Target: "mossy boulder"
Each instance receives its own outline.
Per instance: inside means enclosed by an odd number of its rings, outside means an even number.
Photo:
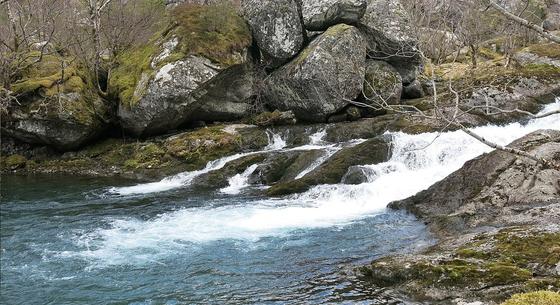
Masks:
[[[167,30],[158,34],[146,45],[124,53],[118,59],[118,66],[111,75],[109,82],[113,95],[120,99],[118,114],[122,125],[129,133],[138,136],[160,134],[176,128],[192,120],[198,120],[193,114],[207,103],[206,107],[200,110],[203,114],[225,105],[231,109],[234,117],[244,113],[247,107],[244,103],[252,94],[252,75],[247,68],[241,66],[232,72],[226,68],[245,63],[247,59],[247,49],[251,44],[252,40],[250,31],[244,20],[238,15],[235,7],[230,3],[222,3],[207,5],[184,4],[177,6],[171,14],[171,24]],[[237,79],[236,91],[225,90],[233,86],[231,75],[242,71],[247,75]],[[227,119],[231,118],[230,113],[225,111]],[[225,75],[214,80],[223,71]],[[223,114],[218,113],[216,118],[222,118]]]
[[[16,154],[15,155],[11,155],[2,159],[2,167],[7,170],[14,170],[22,168],[24,168],[26,164],[27,160],[24,156]]]
[[[415,80],[417,71],[422,64],[421,56],[416,47],[418,43],[407,12],[399,1],[387,0],[368,0],[367,9],[358,26],[366,39],[368,48],[368,55],[372,58],[380,58],[392,64],[402,76],[403,84],[407,85]]]
[[[93,83],[89,79],[87,72],[80,66],[75,58],[68,58],[56,55],[41,55],[38,53],[29,53],[28,67],[11,86],[13,92],[17,95],[19,103],[12,103],[2,115],[2,132],[24,142],[28,143],[48,145],[60,150],[69,150],[77,148],[99,136],[107,126],[109,119],[109,107],[98,95]]]
[[[381,107],[378,105],[395,105],[400,104],[401,96],[403,88],[402,83],[402,78],[396,69],[386,62],[374,60],[367,60],[366,65],[366,70],[362,93],[360,97],[360,101],[377,109],[362,108],[362,110],[367,114],[374,114],[379,112]]]
[[[339,184],[350,167],[357,165],[375,164],[388,160],[390,153],[390,149],[386,139],[382,137],[377,137],[357,145],[343,149],[336,153],[317,168],[299,179],[280,183],[273,186],[266,193],[271,196],[278,196],[306,191],[315,185],[326,184]]]
[[[293,60],[272,73],[265,81],[265,101],[271,109],[277,109],[283,111],[292,110],[298,120],[317,122],[326,122],[328,117],[344,109],[350,101],[355,99],[361,91],[365,72],[365,61],[366,53],[365,42],[357,28],[343,24],[332,27],[315,39]]]
[[[356,24],[365,13],[367,5],[367,0],[310,0],[301,2],[301,7],[303,20],[306,30],[319,31],[325,30],[329,27],[340,23],[351,24]]]

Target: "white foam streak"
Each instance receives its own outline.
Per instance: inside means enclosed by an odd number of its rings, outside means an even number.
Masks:
[[[114,187],[109,189],[109,194],[114,194],[124,196],[140,194],[146,194],[167,191],[187,186],[192,182],[194,178],[209,172],[221,169],[228,163],[243,157],[259,153],[265,151],[281,150],[286,146],[286,142],[282,139],[280,135],[267,131],[269,143],[263,151],[236,154],[234,155],[225,157],[209,162],[204,169],[195,171],[182,173],[169,177],[167,177],[159,181],[150,183],[146,183],[125,187]]]
[[[238,194],[245,188],[249,186],[248,181],[250,176],[257,168],[259,164],[253,164],[246,169],[243,173],[237,174],[232,177],[228,180],[229,186],[221,189],[220,191],[223,193],[233,195]]]
[[[100,229],[87,236],[87,240],[93,240],[96,245],[93,250],[84,251],[78,255],[96,258],[110,264],[145,260],[147,255],[152,260],[171,251],[198,243],[227,239],[257,240],[263,237],[286,234],[293,230],[343,225],[383,211],[389,202],[406,198],[428,187],[458,169],[467,161],[491,149],[461,131],[438,134],[430,133],[415,135],[400,133],[388,133],[393,139],[393,157],[386,162],[367,166],[371,173],[368,182],[360,185],[320,185],[302,194],[276,200],[265,199],[238,205],[215,208],[192,208],[169,213],[149,221],[126,219],[114,221],[110,229]],[[527,126],[515,123],[500,127],[490,126],[474,128],[475,132],[497,143],[505,145],[516,139],[539,129],[560,129],[560,114],[528,122]],[[560,109],[560,102],[548,106],[546,110]]]

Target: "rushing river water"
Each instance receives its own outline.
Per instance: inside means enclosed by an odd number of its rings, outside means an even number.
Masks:
[[[424,226],[409,215],[384,209],[389,202],[408,197],[442,179],[470,159],[491,150],[458,130],[441,134],[408,135],[392,132],[392,157],[388,162],[363,167],[369,182],[358,185],[328,185],[316,187],[305,193],[277,199],[267,199],[254,194],[258,186],[249,186],[247,180],[255,165],[230,179],[230,187],[208,193],[200,193],[190,184],[196,176],[215,170],[243,155],[232,156],[212,162],[204,170],[179,174],[154,183],[138,184],[112,179],[5,176],[2,180],[1,227],[1,304],[302,304],[342,303],[385,304],[390,297],[380,290],[356,280],[350,272],[351,268],[383,255],[424,246],[432,242]],[[521,124],[479,127],[476,132],[501,144],[506,144],[530,132],[544,128],[560,129],[560,115],[555,115]],[[325,153],[305,171],[310,171],[344,146],[358,144],[359,140],[346,143],[324,143],[320,132],[311,136],[310,143],[300,147],[287,147],[278,135],[271,134],[270,145],[264,150],[321,149]],[[546,110],[559,109],[560,103],[548,105]]]

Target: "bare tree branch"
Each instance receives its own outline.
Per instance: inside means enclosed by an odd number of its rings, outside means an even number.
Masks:
[[[560,37],[551,33],[547,31],[542,27],[530,22],[529,21],[518,16],[510,12],[506,9],[494,1],[490,0],[488,3],[489,6],[493,8],[508,19],[513,21],[523,26],[536,32],[542,36],[553,42],[560,43]]]

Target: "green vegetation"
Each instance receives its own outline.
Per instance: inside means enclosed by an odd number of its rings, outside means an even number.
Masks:
[[[410,287],[416,287],[415,290],[426,290],[432,287],[450,289],[466,289],[473,291],[483,288],[511,285],[514,292],[527,292],[545,289],[560,289],[560,279],[554,276],[556,265],[560,260],[560,233],[533,230],[526,227],[514,227],[503,229],[496,233],[479,234],[469,242],[457,249],[446,252],[439,248],[433,248],[426,252],[425,257],[417,256],[413,259],[391,257],[374,262],[371,267],[362,269],[363,273],[375,283],[382,286],[391,285],[398,285]],[[507,295],[499,294],[484,297],[502,302]]]
[[[176,32],[180,40],[180,51],[184,54],[189,55],[193,54],[203,56],[223,65],[230,65],[238,62],[239,54],[243,53],[246,47],[250,46],[252,39],[251,33],[245,21],[238,15],[235,7],[229,1],[212,5],[198,5],[192,4],[179,6],[173,12],[173,18],[178,26]]]
[[[133,106],[138,100],[142,92],[135,92],[139,82],[144,77],[147,79],[151,78],[154,74],[151,64],[152,59],[157,49],[154,42],[150,42],[145,45],[132,50],[126,51],[117,58],[118,66],[113,72],[109,81],[110,85],[111,94],[116,95],[123,104]]]
[[[13,170],[25,167],[27,160],[24,156],[16,154],[6,157],[3,163],[5,164],[3,164],[7,170]]]
[[[511,297],[510,299],[500,305],[556,305],[560,304],[560,295],[558,292],[544,291],[538,291],[536,292],[517,294]]]
[[[51,55],[46,55],[40,56],[39,52],[32,52],[27,55],[26,64],[27,68],[23,70],[20,78],[12,84],[12,91],[17,94],[21,94],[32,93],[38,91],[41,95],[48,96],[54,96],[60,93],[78,92],[82,92],[87,88],[91,86],[84,74],[77,65],[74,58],[65,58],[61,56]]]
[[[238,14],[234,6],[229,1],[220,4],[204,5],[186,4],[176,7],[171,14],[170,24],[166,30],[156,33],[152,39],[146,44],[124,52],[117,59],[117,66],[112,72],[109,83],[112,95],[119,98],[120,102],[129,106],[134,106],[141,97],[150,80],[158,69],[168,63],[180,60],[190,55],[201,55],[224,67],[240,62],[242,55],[247,47],[251,45],[252,39],[251,33],[245,22]],[[171,50],[167,50],[167,56],[158,62],[153,62],[154,58],[164,51],[164,44],[176,38],[178,45]]]

